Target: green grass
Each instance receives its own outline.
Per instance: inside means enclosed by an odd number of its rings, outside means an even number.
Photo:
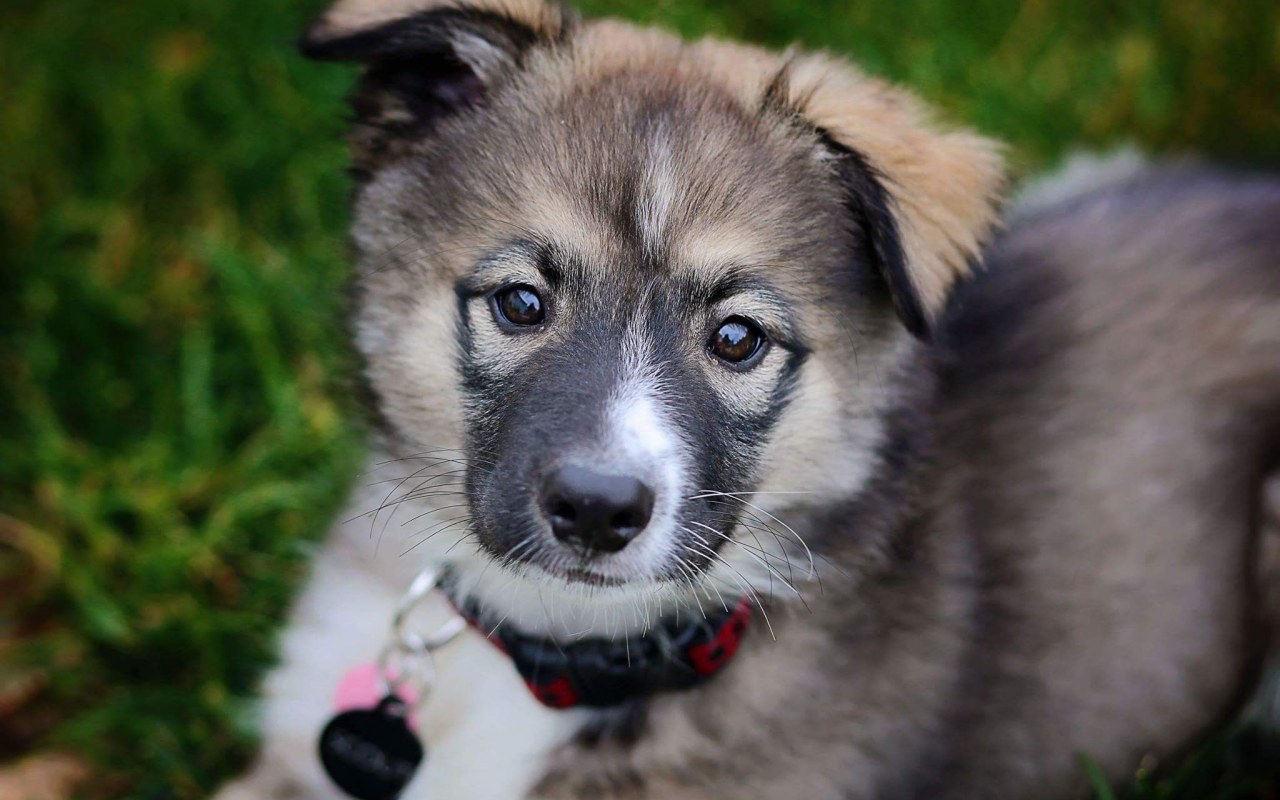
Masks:
[[[269,661],[275,627],[359,460],[360,446],[342,377],[347,368],[339,315],[344,266],[346,184],[340,118],[350,70],[301,62],[291,44],[314,5],[254,0],[6,0],[0,13],[0,759],[35,750],[65,749],[84,754],[100,769],[93,794],[143,798],[199,798],[244,761],[253,741],[245,702]],[[1206,1],[822,0],[592,0],[586,7],[670,24],[691,35],[710,32],[782,45],[795,40],[853,55],[869,69],[911,85],[954,117],[1009,141],[1018,173],[1044,166],[1073,145],[1102,146],[1131,140],[1159,150],[1194,150],[1237,161],[1280,163],[1280,7],[1271,0]],[[1174,799],[1274,798],[1280,786],[1240,733],[1214,740],[1179,772],[1135,776],[1137,797]]]

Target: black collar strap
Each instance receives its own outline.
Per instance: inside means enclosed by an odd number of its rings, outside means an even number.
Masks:
[[[546,706],[561,709],[579,706],[602,708],[614,706],[661,691],[685,690],[700,685],[719,672],[734,657],[751,616],[750,603],[744,597],[734,608],[708,613],[705,619],[691,614],[681,621],[667,620],[648,632],[625,639],[585,638],[564,642],[526,635],[500,623],[494,629],[484,623],[487,618],[472,599],[453,603],[468,622],[506,654],[535,697]]]

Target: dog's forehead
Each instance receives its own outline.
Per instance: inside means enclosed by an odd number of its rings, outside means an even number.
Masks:
[[[617,275],[619,271],[655,271],[706,283],[719,275],[748,276],[785,263],[811,261],[810,252],[830,231],[821,224],[835,205],[834,194],[823,196],[822,166],[810,142],[779,120],[767,118],[710,83],[682,80],[650,70],[628,69],[584,80],[534,104],[527,99],[495,130],[484,171],[502,185],[495,193],[508,208],[502,216],[571,253],[594,274]]]

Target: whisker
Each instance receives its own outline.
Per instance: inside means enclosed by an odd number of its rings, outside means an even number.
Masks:
[[[389,501],[404,484],[440,463],[437,460],[436,464],[430,464],[422,467],[410,475],[403,478],[385,495],[379,507],[374,510],[374,515],[370,525],[370,536],[371,538],[377,521],[378,513],[388,506]]]
[[[795,586],[790,583],[765,560],[749,551],[744,551],[764,567],[790,590],[801,602],[807,610],[812,611],[803,595]],[[716,529],[696,521],[691,523],[707,530],[729,542],[735,542],[732,538],[724,534]]]
[[[852,578],[851,573],[846,569],[831,559],[819,552],[814,552],[813,555],[816,560],[820,561],[845,578]],[[768,533],[782,543],[777,532],[764,521],[749,510],[742,511],[759,525],[754,528],[763,533]],[[714,512],[709,518],[733,522],[738,525],[750,527],[734,514],[727,512]],[[812,577],[818,581],[819,593],[823,593],[822,575],[820,571],[816,574],[812,573],[805,577]],[[735,508],[731,504],[720,500],[712,500],[709,504]]]
[[[702,499],[707,496],[727,495],[731,496],[748,495],[803,495],[816,494],[816,492],[808,491],[755,491],[733,492],[719,492],[711,490],[698,490],[701,494],[690,496],[688,500]]]
[[[456,518],[441,523],[444,527],[429,534],[409,547],[401,553],[399,557],[403,557],[419,547],[435,536],[459,525],[465,524],[470,521],[470,515]],[[457,541],[454,546],[458,543],[465,540],[465,536]]]
[[[725,599],[718,586],[712,580],[708,580],[704,583],[709,583],[719,599],[723,609],[727,614],[729,607]],[[697,551],[693,549],[686,543],[681,543],[681,547],[692,554],[696,555],[700,555]],[[710,553],[713,558],[717,555],[712,549]]]
[[[453,509],[463,507],[468,507],[471,503],[462,503],[451,505],[438,507],[434,507],[401,523],[399,527],[403,527],[421,518],[440,511]],[[436,492],[429,492],[414,499],[424,499],[428,496],[434,496]],[[459,492],[447,492],[446,494],[458,495],[465,494]]]
[[[731,528],[741,528],[751,534],[752,538],[756,544],[755,548],[744,541],[734,540],[742,547],[753,550],[766,559],[773,559],[784,564],[788,572],[789,581],[794,585],[796,581],[793,564],[789,556],[786,542],[771,528],[755,526],[745,523],[741,519],[728,514],[712,514],[709,518],[724,523],[728,523]],[[770,552],[759,539],[755,532],[765,533],[772,536],[779,546],[781,555]],[[811,578],[816,576],[809,574],[805,578]]]
[[[439,453],[453,452],[466,454],[461,448],[437,448],[381,461],[373,463],[373,467],[380,467],[408,461],[440,457],[435,455]],[[369,470],[363,474],[368,474],[376,470]],[[460,463],[465,463],[461,460],[456,460]]]
[[[776,641],[776,635],[773,629],[764,601],[741,572],[723,558],[720,554],[716,553],[716,560],[732,573],[731,577],[751,603],[759,609],[772,639]],[[682,526],[682,530],[702,540],[700,535]],[[713,580],[714,576],[708,575],[708,580]]]
[[[753,558],[775,576],[794,593],[799,594],[799,590],[771,566],[766,559],[757,554],[761,551],[756,550],[712,527],[698,521],[690,521],[694,525],[706,529],[727,542],[742,546],[749,556]]]
[[[673,564],[684,576],[693,598],[698,607],[703,620],[707,618],[706,612],[698,596],[693,573],[689,571],[689,568],[681,557],[677,556]]]
[[[766,510],[738,496],[740,493],[712,492],[704,491],[699,495],[699,499],[714,496],[732,497],[742,504],[758,511],[783,527],[804,549],[810,563],[811,574],[816,574],[816,568],[812,551],[802,537],[788,524]]]

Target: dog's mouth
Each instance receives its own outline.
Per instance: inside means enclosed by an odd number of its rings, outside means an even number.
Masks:
[[[637,586],[661,582],[662,578],[659,571],[639,559],[566,550],[552,546],[540,552],[524,554],[513,559],[508,556],[502,560],[505,566],[514,571],[570,586],[605,589],[610,588]]]
[[[482,539],[487,556],[503,571],[549,583],[556,583],[570,587],[598,589],[659,587],[663,585],[686,583],[698,580],[716,557],[711,542],[685,542],[679,538],[679,533],[670,530],[653,532],[663,541],[651,542],[638,541],[618,552],[602,553],[563,544],[546,535],[539,536],[538,544],[513,547],[508,550]]]
[[[585,566],[563,567],[538,564],[538,568],[552,576],[571,584],[582,585],[594,588],[612,588],[624,586],[636,582],[637,578],[629,578],[622,576],[601,573]]]

